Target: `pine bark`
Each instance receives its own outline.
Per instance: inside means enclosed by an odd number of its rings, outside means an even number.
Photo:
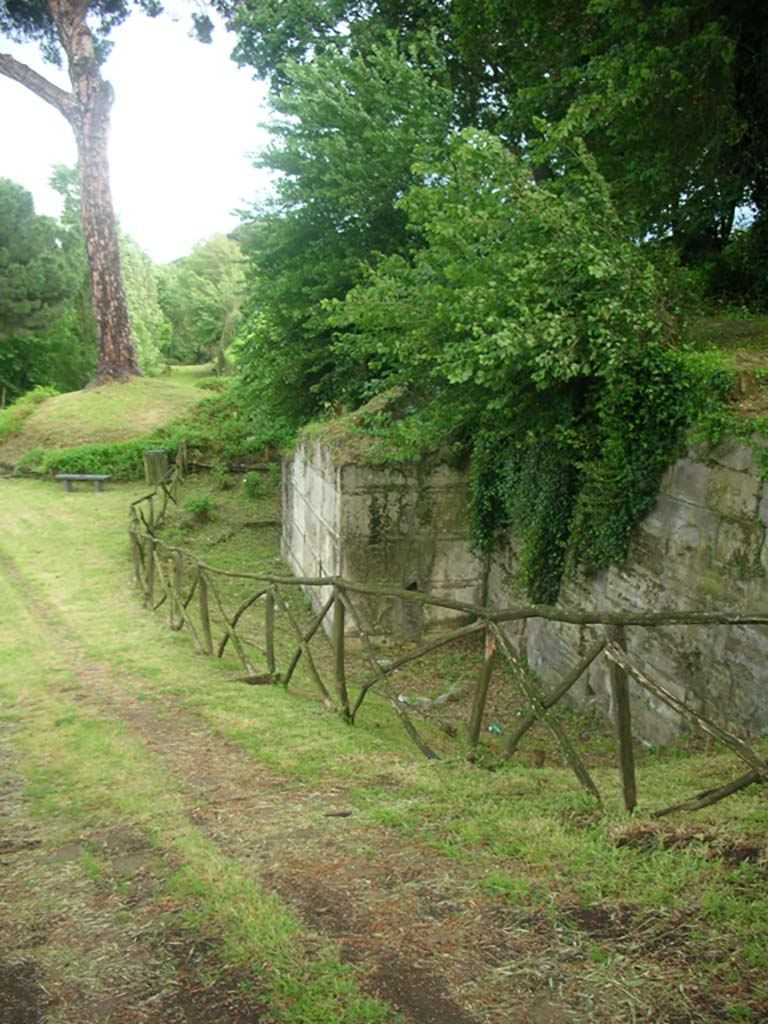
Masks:
[[[0,73],[17,81],[51,104],[67,118],[73,130],[77,144],[82,226],[89,268],[92,301],[99,347],[98,363],[94,383],[125,379],[140,374],[129,320],[121,267],[116,223],[110,190],[107,148],[113,92],[111,85],[102,78],[91,34],[85,22],[88,0],[47,0],[67,62],[72,91],[68,93],[9,55],[0,54]]]

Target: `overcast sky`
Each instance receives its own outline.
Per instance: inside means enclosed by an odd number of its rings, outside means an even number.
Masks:
[[[113,33],[114,49],[102,72],[115,88],[110,145],[110,159],[114,205],[122,226],[159,264],[185,255],[197,241],[232,229],[240,220],[233,212],[269,191],[263,172],[256,172],[248,156],[263,146],[266,136],[260,125],[267,119],[266,88],[228,58],[235,41],[218,25],[210,47],[189,38],[189,5],[176,20],[165,14],[152,20],[137,12]],[[16,181],[33,193],[37,212],[58,216],[61,201],[46,185],[54,164],[75,165],[76,153],[72,132],[64,118],[53,108],[20,85],[0,75],[0,176]],[[41,61],[36,46],[18,46],[0,39],[0,52],[9,52],[67,89],[67,75]]]

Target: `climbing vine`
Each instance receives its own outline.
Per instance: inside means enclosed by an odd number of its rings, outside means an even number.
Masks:
[[[523,420],[512,416],[505,433],[498,429],[478,432],[472,448],[472,496],[470,514],[473,543],[478,551],[491,551],[501,530],[511,527],[521,543],[518,565],[519,578],[532,602],[554,603],[564,575],[589,574],[624,560],[635,524],[654,504],[661,475],[683,446],[691,428],[717,413],[731,386],[731,377],[719,356],[694,352],[657,349],[622,365],[610,381],[593,382],[580,397],[578,416],[570,409],[556,425],[542,417]]]
[[[357,355],[389,367],[389,382],[421,400],[417,422],[428,438],[440,423],[443,440],[462,443],[472,459],[471,525],[475,548],[488,552],[501,528],[511,526],[523,544],[517,564],[531,600],[555,601],[564,573],[592,572],[624,558],[633,528],[654,501],[660,477],[694,422],[726,393],[729,380],[715,357],[687,350],[680,342],[680,274],[664,248],[641,245],[615,212],[609,191],[579,141],[563,147],[557,158],[562,173],[545,182],[536,180],[535,155],[514,153],[489,133],[471,131],[455,136],[444,158],[419,165],[422,184],[412,187],[401,200],[415,241],[410,254],[382,257],[364,281],[330,308],[336,324],[344,327],[343,344],[354,345]],[[404,431],[382,413],[373,428],[387,441]]]

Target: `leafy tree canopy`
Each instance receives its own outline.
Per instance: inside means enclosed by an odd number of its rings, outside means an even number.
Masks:
[[[472,454],[474,486],[472,517],[476,546],[488,550],[499,527],[513,522],[523,540],[522,573],[532,600],[554,601],[568,562],[593,570],[623,559],[633,525],[654,501],[659,480],[686,429],[721,392],[725,382],[716,367],[680,350],[675,331],[679,302],[672,254],[639,246],[630,239],[605,183],[583,143],[557,153],[558,177],[537,183],[538,152],[515,154],[491,133],[468,130],[453,138],[442,156],[419,166],[421,180],[399,200],[414,236],[410,250],[381,258],[343,300],[329,306],[334,321],[344,330],[337,343],[387,370],[385,383],[399,385],[402,398],[370,424],[397,458],[426,442],[457,441]]]
[[[78,286],[84,271],[83,256],[71,229],[35,213],[32,197],[23,187],[6,179],[0,179],[0,384],[11,399],[39,383],[63,388],[83,386],[94,364],[96,352],[83,341],[88,337],[88,310],[84,322],[78,300]]]
[[[246,375],[266,377],[283,409],[300,421],[330,402],[359,399],[369,375],[333,349],[333,330],[322,307],[323,300],[342,297],[357,280],[375,252],[391,253],[400,250],[408,240],[405,212],[396,207],[396,200],[418,179],[411,166],[418,147],[441,148],[450,131],[453,118],[451,96],[439,53],[431,43],[403,48],[392,38],[355,57],[335,50],[325,51],[309,64],[291,66],[290,80],[275,101],[278,116],[271,128],[274,141],[260,162],[276,173],[274,202],[255,211],[245,247],[249,255],[249,327],[242,351]],[[429,75],[422,68],[430,63]]]
[[[513,0],[457,0],[450,4],[429,0],[413,4],[395,0],[377,0],[363,5],[356,0],[249,0],[220,6],[240,38],[236,55],[280,87],[292,76],[291,68],[332,48],[364,53],[389,30],[406,40],[429,30],[441,47],[454,89],[454,107],[463,124],[490,128],[517,146],[540,136],[546,125],[557,125],[585,137],[622,210],[640,233],[673,234],[686,257],[721,247],[728,238],[737,205],[751,202],[763,209],[768,185],[768,10],[745,1],[702,0],[682,5],[673,0],[570,0],[562,4]]]
[[[159,303],[158,294],[157,271],[147,253],[131,237],[120,234],[120,248],[127,303],[140,368],[144,374],[153,375],[162,371],[162,353],[166,350],[170,340],[171,327]]]
[[[195,246],[190,254],[178,263],[162,268],[159,290],[159,301],[172,327],[172,335],[169,341],[169,355],[177,362],[197,362],[214,359],[223,370],[225,350],[235,341],[240,322],[240,310],[244,289],[243,257],[240,245],[231,238],[217,234]]]
[[[33,41],[39,44],[44,57],[51,63],[59,66],[62,61],[62,47],[49,0],[0,0],[0,33],[15,41]],[[88,27],[94,39],[94,47],[100,61],[105,60],[111,47],[108,38],[112,30],[125,21],[134,7],[138,7],[151,17],[157,16],[162,10],[162,4],[156,0],[85,0],[80,5],[88,17]]]

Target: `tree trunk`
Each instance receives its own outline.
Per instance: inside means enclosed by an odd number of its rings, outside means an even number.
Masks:
[[[18,81],[61,112],[72,126],[77,143],[82,225],[87,253],[92,301],[99,347],[98,363],[94,383],[140,375],[129,319],[121,270],[117,231],[110,190],[107,151],[110,111],[113,99],[112,86],[102,79],[90,32],[86,24],[87,0],[47,0],[63,50],[67,55],[72,92],[68,93],[51,84],[44,77],[8,55],[0,54],[0,72]]]
[[[74,102],[69,119],[77,141],[82,226],[89,266],[92,301],[99,344],[99,356],[95,382],[100,383],[112,379],[123,379],[140,374],[129,319],[121,269],[117,231],[109,182],[108,155],[108,137],[111,108],[114,96],[111,85],[102,79],[90,32],[85,22],[85,3],[69,0],[48,0],[62,46],[66,54]]]

